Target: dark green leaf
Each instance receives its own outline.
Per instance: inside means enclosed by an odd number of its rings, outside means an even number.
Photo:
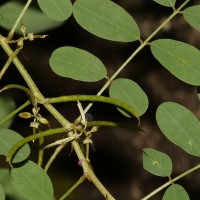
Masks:
[[[15,101],[11,98],[6,96],[0,96],[0,120],[1,120],[13,111],[16,107]],[[10,118],[10,119],[6,121],[2,124],[1,123],[0,128],[8,128],[10,127],[12,123],[14,118]]]
[[[113,81],[110,87],[109,92],[110,97],[117,99],[133,107],[137,112],[139,116],[143,115],[146,111],[148,107],[148,100],[147,96],[138,84],[130,79],[121,78]],[[128,116],[127,113],[126,113],[119,109],[125,116]]]
[[[159,4],[165,6],[169,7],[173,7],[175,5],[176,1],[177,0],[152,0]]]
[[[20,28],[21,24],[22,24],[26,27],[27,31],[27,33],[36,33],[43,32],[50,29],[55,28],[61,25],[63,23],[55,21],[46,16],[44,13],[33,7],[30,7],[25,14],[18,27],[16,31],[18,34],[22,34]],[[0,12],[3,17],[3,18],[0,22],[0,27],[10,30],[13,26],[19,15],[23,9],[25,5],[17,1],[10,1],[0,6]]]
[[[31,200],[52,200],[53,198],[53,189],[52,184],[49,177],[41,167],[35,163],[31,161],[28,161],[28,162],[21,166],[17,168],[13,168],[11,171],[11,181],[18,192],[28,199]]]
[[[48,16],[53,19],[57,21],[62,21],[66,20],[71,16],[72,12],[72,5],[70,0],[61,0],[57,1],[53,0],[37,0],[40,7],[43,12]]]
[[[60,47],[54,51],[51,57],[49,62],[52,69],[57,75],[64,77],[71,78],[77,80],[89,82],[97,81],[106,77],[106,69],[102,62],[96,57],[90,53],[84,50],[78,48],[72,47]]]
[[[110,40],[114,41],[125,42],[129,42],[139,40],[140,36],[140,32],[138,26],[134,20],[123,8],[119,6],[115,3],[109,0],[76,0],[73,7],[73,13],[76,20],[79,24],[81,26],[89,32],[99,37]]]
[[[153,174],[158,176],[165,177],[170,176],[172,171],[172,163],[170,157],[166,154],[156,150],[150,148],[147,148],[143,149],[143,168],[149,172]]]
[[[12,146],[18,142],[20,140],[24,138],[16,132],[12,130],[8,129],[0,129],[0,154],[7,156],[8,153]],[[30,153],[30,149],[28,145],[29,144],[26,144],[20,149],[19,150],[13,158],[12,162],[15,163],[25,160],[29,155]]]
[[[13,186],[13,185],[10,180],[9,171],[9,169],[7,168],[0,168],[0,182],[4,189],[4,190],[6,197],[7,197],[11,200],[28,200],[25,198],[17,192]],[[2,200],[1,197],[0,199]]]
[[[200,5],[197,5],[189,7],[184,10],[183,11],[183,15],[188,24],[189,24],[194,28],[199,31],[200,31]]]
[[[171,102],[167,102],[162,104],[158,107],[156,114],[156,119],[159,127],[165,136],[172,142],[177,145],[185,151],[191,155],[200,156],[200,124],[198,119],[197,118],[191,111],[179,104]]]
[[[187,193],[184,188],[180,185],[177,184],[173,184],[169,187],[168,188],[164,194],[164,195],[162,199],[163,200],[190,200],[190,199]]]
[[[153,41],[151,44],[151,49],[152,53],[157,60],[168,70],[175,76],[181,80],[187,83],[194,85],[200,85],[200,51],[194,47],[186,43],[181,42],[179,41],[168,39],[158,39],[160,40]]]
[[[0,198],[1,200],[5,200],[5,195],[2,185],[0,183]]]

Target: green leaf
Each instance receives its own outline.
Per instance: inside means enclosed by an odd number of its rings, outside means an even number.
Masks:
[[[169,187],[168,188],[164,194],[163,198],[161,199],[164,200],[190,200],[190,199],[187,193],[183,187],[181,185],[177,184],[173,184]]]
[[[57,1],[53,0],[37,0],[39,5],[39,6],[44,13],[51,18],[57,21],[62,21],[66,20],[71,16],[72,12],[72,5],[70,0],[61,0]]]
[[[0,198],[1,200],[5,200],[5,195],[2,185],[0,183]]]
[[[161,5],[168,7],[173,7],[175,5],[176,1],[177,0],[152,0],[155,2]]]
[[[29,7],[23,18],[16,31],[16,33],[21,34],[22,34],[20,28],[21,24],[25,25],[26,29],[27,29],[27,33],[36,33],[43,32],[50,29],[55,28],[61,25],[63,23],[52,20],[48,17],[42,12],[40,10],[33,7]],[[23,9],[25,5],[17,1],[10,1],[0,6],[0,12],[3,17],[3,18],[0,22],[0,27],[10,30],[13,26],[19,15]]]
[[[143,168],[149,172],[153,174],[158,176],[165,177],[170,176],[172,172],[172,163],[170,157],[166,154],[164,153],[151,148],[147,148],[143,149]]]
[[[13,185],[10,180],[9,171],[9,169],[7,168],[0,168],[0,182],[3,187],[6,197],[9,197],[10,200],[28,200],[25,198],[16,191]],[[1,197],[0,199],[2,200]]]
[[[12,146],[18,142],[20,140],[24,138],[21,135],[14,131],[9,129],[0,129],[0,154],[7,156],[8,153]],[[28,144],[26,144],[20,149],[19,150],[13,158],[12,163],[15,163],[20,162],[24,160],[29,156],[30,152],[30,148]]]
[[[143,115],[146,111],[148,107],[148,100],[147,96],[141,88],[137,83],[129,79],[121,78],[120,78],[113,81],[110,87],[109,92],[110,97],[117,99],[133,107],[137,112],[139,116]],[[119,109],[121,113],[125,115],[125,116],[129,116],[128,114],[123,111]]]
[[[53,198],[53,189],[52,184],[49,177],[41,167],[35,163],[31,161],[28,161],[28,162],[21,166],[20,167],[11,169],[11,181],[18,192],[25,197],[30,200],[52,200]]]
[[[64,77],[71,78],[77,80],[89,82],[97,81],[106,77],[107,72],[105,67],[101,61],[96,57],[90,53],[84,50],[77,48],[67,46],[69,47],[61,47],[55,50],[52,54],[49,62],[52,69],[57,75]]]
[[[191,155],[200,156],[200,125],[199,121],[195,115],[189,110],[183,106],[179,104],[172,102],[168,102],[161,104],[158,108],[156,114],[156,119],[159,127],[165,136],[172,142],[177,145],[185,151]]]
[[[73,13],[75,18],[79,25],[89,32],[101,38],[114,41],[125,42],[129,42],[139,40],[140,36],[140,32],[138,27],[136,23],[132,17],[121,7],[115,3],[109,0],[76,0],[73,6]]]
[[[4,118],[14,110],[15,110],[16,106],[16,105],[15,101],[11,98],[7,96],[2,96],[1,94],[0,99],[0,120],[4,119]],[[15,118],[10,118],[10,119],[6,121],[2,124],[1,123],[0,128],[9,128],[11,125],[14,119]]]
[[[160,40],[153,41],[151,44],[151,50],[154,57],[168,70],[175,76],[181,80],[189,84],[194,85],[200,85],[200,51],[194,47],[186,43],[170,39],[158,39]]]
[[[200,31],[200,5],[197,5],[189,7],[182,11],[184,19],[186,20],[188,24],[189,24],[194,28],[199,31]]]

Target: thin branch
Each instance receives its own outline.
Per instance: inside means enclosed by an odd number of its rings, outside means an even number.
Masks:
[[[10,57],[9,57],[7,61],[3,67],[0,72],[0,80],[1,80],[3,76],[12,62],[14,58],[15,57],[16,57],[18,53],[19,53],[22,48],[20,47],[21,48],[17,48]]]
[[[83,174],[75,184],[68,190],[67,191],[59,200],[62,200],[66,199],[69,195],[70,194],[83,182],[87,179],[86,178],[84,174]]]
[[[9,33],[7,38],[8,40],[12,40],[13,37],[16,29],[25,13],[27,10],[29,6],[32,1],[33,0],[28,0],[25,6],[17,19],[14,25]]]
[[[199,164],[194,167],[190,169],[176,177],[170,180],[155,190],[140,200],[147,200],[149,199],[156,194],[162,190],[176,181],[193,172],[196,170],[200,169],[200,164]]]
[[[28,100],[26,102],[19,107],[13,111],[11,113],[1,120],[0,121],[0,126],[2,124],[14,116],[19,112],[32,103]]]

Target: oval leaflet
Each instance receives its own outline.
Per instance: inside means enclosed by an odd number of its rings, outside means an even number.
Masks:
[[[126,103],[132,107],[136,110],[139,116],[143,115],[146,111],[148,107],[148,100],[147,96],[140,86],[135,82],[129,79],[124,78],[120,78],[113,81],[110,87],[109,92],[110,97],[114,98]],[[125,116],[129,116],[128,114],[119,109],[121,113],[125,115]]]
[[[62,22],[59,22],[51,19],[38,9],[35,9],[35,8],[31,6],[26,12],[18,26],[16,30],[16,33],[21,35],[21,31],[20,28],[22,23],[26,28],[27,29],[27,33],[34,33],[34,34],[43,32],[51,29],[56,28],[62,24]],[[3,16],[3,20],[1,20],[0,27],[2,27],[8,30],[12,30],[13,25],[20,14],[24,7],[24,4],[19,1],[9,1],[0,6],[0,14]]]
[[[64,77],[87,82],[92,82],[100,80],[106,77],[107,73],[106,69],[103,63],[96,57],[90,53],[84,50],[77,48],[68,46],[66,47],[61,47],[57,49],[53,52],[49,61],[52,70],[58,75]]]
[[[40,7],[43,12],[48,16],[53,19],[57,21],[62,21],[66,20],[71,16],[72,12],[72,5],[70,0],[61,0],[57,1],[53,0],[37,0]]]
[[[170,39],[160,39],[153,41],[151,44],[151,51],[154,57],[169,71],[175,76],[181,80],[189,84],[197,86],[200,85],[200,51],[196,48],[186,43]]]
[[[140,32],[138,27],[136,23],[132,17],[121,7],[115,3],[109,0],[76,0],[73,6],[73,14],[78,24],[86,30],[91,33],[101,38],[113,41],[126,42],[133,42],[131,41],[139,40],[140,36]]]
[[[156,120],[159,127],[164,135],[172,142],[181,148],[188,153],[195,156],[200,156],[200,123],[197,117],[189,110],[183,106],[177,103],[171,102],[166,102],[161,104],[158,108],[156,112]]]

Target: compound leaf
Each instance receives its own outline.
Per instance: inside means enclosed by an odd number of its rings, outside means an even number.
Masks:
[[[79,25],[89,32],[99,37],[109,40],[123,42],[129,42],[139,40],[140,36],[140,32],[138,27],[136,23],[132,17],[121,7],[115,3],[109,0],[76,0],[73,6],[73,13],[75,18]]]
[[[160,40],[156,40],[151,43],[151,51],[154,57],[168,70],[175,76],[181,80],[189,84],[194,85],[200,85],[200,51],[196,48],[186,43],[170,39],[158,39]]]
[[[184,19],[186,20],[188,24],[189,24],[194,28],[199,31],[200,31],[200,5],[194,5],[196,6],[192,6],[187,8],[182,11]]]
[[[39,6],[44,13],[51,18],[57,21],[62,21],[66,20],[71,16],[72,12],[72,5],[70,0],[61,0],[57,1],[53,0],[37,0],[39,5]]]
[[[170,157],[166,154],[164,153],[151,148],[146,148],[144,149],[143,150],[143,168],[149,172],[155,175],[163,177],[170,176],[172,171],[172,163]]]
[[[168,188],[164,194],[163,198],[161,199],[164,200],[190,200],[190,199],[187,193],[183,187],[181,185],[177,184],[173,184],[169,187]]]
[[[77,80],[89,82],[97,81],[101,79],[106,77],[107,72],[105,67],[101,61],[96,57],[90,53],[84,50],[77,48],[67,46],[69,47],[61,47],[55,50],[52,54],[49,62],[52,70],[58,75],[64,77],[71,78],[75,80]]]
[[[177,0],[152,0],[159,4],[167,7],[173,7],[175,5],[176,1]]]
[[[28,161],[23,165],[17,168],[13,168],[11,171],[11,181],[18,192],[23,196],[30,200],[40,200],[38,199],[45,200],[49,200],[53,199],[53,189],[52,184],[49,177],[41,167],[35,163],[31,161]]]
[[[143,115],[146,111],[148,107],[148,100],[147,96],[141,88],[137,83],[129,79],[121,78],[120,78],[113,81],[110,87],[109,92],[110,97],[114,98],[126,103],[134,108],[137,112],[139,116]],[[129,116],[128,114],[123,111],[119,109],[121,113],[125,115],[125,116]]]
[[[177,103],[171,102],[165,102],[158,107],[156,114],[156,120],[159,127],[165,136],[172,142],[177,145],[185,151],[190,154],[196,156],[200,156],[200,125],[199,121],[195,115],[189,110],[183,106]]]
[[[0,154],[7,156],[8,153],[12,146],[18,142],[20,140],[24,138],[21,135],[14,131],[9,129],[0,129]],[[30,152],[30,148],[28,144],[27,144],[17,151],[17,152],[14,156],[12,160],[12,163],[15,163],[20,162],[24,160],[29,156]]]
[[[11,113],[16,107],[16,105],[15,101],[11,98],[7,96],[0,96],[0,120],[4,119],[7,115]],[[0,125],[0,128],[9,128],[11,125],[14,119],[15,118],[11,118],[9,119]]]
[[[33,7],[29,7],[27,11],[23,17],[15,33],[22,34],[20,28],[21,24],[22,24],[26,27],[27,31],[27,33],[36,33],[43,32],[50,29],[55,28],[61,25],[62,23],[51,19],[48,17],[42,12],[40,10]],[[0,22],[0,27],[4,28],[10,31],[14,24],[24,7],[24,4],[18,1],[9,1],[0,6],[0,12],[3,17],[3,18]]]

